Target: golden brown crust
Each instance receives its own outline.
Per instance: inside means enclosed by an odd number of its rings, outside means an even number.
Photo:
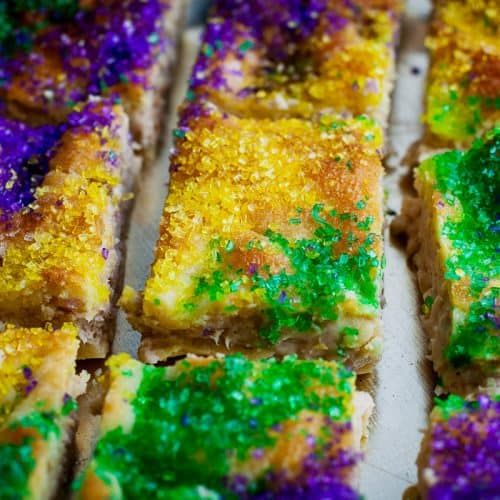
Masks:
[[[156,54],[150,67],[146,69],[135,69],[127,82],[117,84],[103,90],[103,96],[119,96],[131,122],[131,128],[134,138],[141,150],[145,164],[149,165],[154,161],[162,127],[165,105],[165,94],[172,81],[173,66],[176,60],[178,39],[185,21],[186,0],[163,1],[163,13],[159,24],[166,41],[162,50],[153,49]],[[89,83],[89,74],[77,73],[77,77],[62,62],[57,45],[52,51],[46,44],[40,43],[31,48],[30,57],[36,63],[18,65],[12,80],[1,95],[11,116],[34,125],[63,122],[74,107],[68,104],[73,100],[72,95],[82,93]],[[64,32],[66,43],[77,44],[79,35],[69,24]],[[91,65],[92,61],[84,59],[76,65]],[[106,2],[110,7],[114,4],[116,9],[120,9],[119,2]],[[92,3],[84,9],[93,9],[97,7]],[[85,100],[91,96],[86,93]],[[51,94],[58,94],[56,98]]]
[[[67,321],[79,323],[81,339],[90,346],[82,350],[82,355],[105,355],[109,340],[108,333],[113,314],[112,300],[120,261],[120,237],[128,190],[132,187],[139,165],[128,141],[128,120],[119,107],[114,107],[112,123],[89,131],[82,128],[68,131],[64,134],[50,163],[50,169],[35,194],[35,200],[28,208],[16,213],[3,224],[0,233],[0,316],[3,320],[26,326],[37,326],[49,321],[57,325]]]
[[[345,327],[359,333],[354,345],[346,356],[361,371],[370,369],[380,352],[380,321],[378,308],[361,305],[356,296],[347,294],[340,307],[337,321],[325,321],[315,333],[290,330],[284,334],[276,346],[263,345],[258,333],[266,321],[262,294],[255,293],[251,286],[252,269],[268,269],[270,273],[294,272],[294,265],[282,250],[268,241],[269,228],[291,241],[315,237],[318,221],[309,213],[314,206],[328,214],[332,210],[341,215],[329,222],[342,237],[330,246],[332,259],[343,259],[364,251],[365,237],[370,233],[369,255],[381,257],[382,196],[381,183],[382,169],[378,149],[381,138],[380,130],[368,120],[364,119],[317,124],[300,120],[255,120],[213,114],[195,121],[185,140],[180,141],[173,162],[174,167],[152,274],[143,296],[136,297],[128,290],[122,299],[132,323],[154,341],[144,339],[144,345],[154,345],[152,356],[164,356],[189,352],[204,353],[211,352],[254,351],[264,355],[272,352],[281,355],[296,351],[306,357],[335,356]],[[204,301],[190,312],[183,304],[198,296],[195,291],[197,277],[211,269],[213,241],[231,242],[226,262],[231,269],[242,269],[243,282],[238,295],[224,295],[216,300]],[[379,275],[374,267],[370,277],[377,288],[380,284]],[[236,305],[236,312],[226,312],[229,305]]]

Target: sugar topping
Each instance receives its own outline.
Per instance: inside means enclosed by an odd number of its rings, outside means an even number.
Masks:
[[[327,0],[302,1],[292,0],[246,2],[228,2],[221,0],[216,2],[206,28],[199,57],[192,73],[191,88],[198,96],[208,97],[224,108],[249,116],[285,117],[289,116],[310,117],[320,112],[328,111],[345,112],[351,115],[375,112],[388,91],[387,80],[393,55],[391,47],[397,32],[397,22],[402,4],[396,0],[375,4],[371,2],[338,2]]]
[[[436,11],[427,44],[431,52],[432,64],[430,69],[425,120],[433,134],[443,141],[453,141],[470,145],[474,138],[500,121],[500,11],[497,0],[451,0],[444,2],[437,2]]]
[[[60,106],[72,108],[76,103],[87,99],[89,95],[99,95],[118,92],[117,86],[127,83],[144,86],[149,84],[144,71],[152,66],[167,42],[161,16],[170,5],[164,0],[136,0],[97,2],[86,2],[82,7],[72,0],[59,0],[55,6],[52,2],[38,2],[36,8],[29,2],[23,2],[23,6],[10,6],[15,2],[9,2],[4,17],[0,17],[0,26],[6,31],[5,43],[14,37],[16,50],[5,51],[0,57],[0,84],[8,93],[9,98],[39,108]],[[25,49],[20,48],[19,38],[25,39]]]
[[[500,269],[497,256],[500,250],[498,210],[498,194],[500,190],[500,129],[491,130],[483,139],[476,141],[468,152],[451,151],[434,157],[421,164],[417,176],[423,178],[427,176],[441,197],[437,207],[440,230],[449,243],[445,265],[445,278],[451,283],[454,300],[453,306],[462,313],[454,315],[453,330],[445,354],[454,367],[459,367],[478,361],[493,363],[500,358],[500,339],[498,335],[498,309],[500,297]]]
[[[143,365],[141,386],[132,401],[135,418],[133,428],[125,434],[120,426],[111,430],[101,438],[96,449],[92,466],[96,475],[105,481],[112,475],[126,496],[147,496],[158,490],[168,491],[172,496],[181,491],[195,492],[201,485],[209,491],[232,497],[267,498],[265,491],[274,491],[278,498],[285,498],[289,492],[342,492],[344,499],[357,498],[348,485],[349,470],[359,461],[359,453],[348,445],[351,423],[354,376],[339,365],[324,362],[302,361],[290,356],[281,362],[271,360],[251,362],[239,354],[212,361],[182,361],[174,368],[160,368]],[[129,377],[131,373],[123,356],[118,366],[113,362],[114,377]]]

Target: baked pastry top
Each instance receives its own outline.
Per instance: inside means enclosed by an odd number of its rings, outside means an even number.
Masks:
[[[244,116],[274,118],[296,117],[311,118],[319,114],[335,112],[351,116],[366,114],[377,119],[384,128],[388,116],[394,66],[394,47],[397,40],[402,3],[398,0],[340,2],[331,0],[298,2],[293,0],[238,2],[216,0],[205,30],[200,56],[192,72],[191,92],[199,98],[209,99],[225,110]]]
[[[199,107],[196,103],[193,109],[188,107],[178,130],[177,150],[173,157],[171,181],[151,276],[141,297],[128,288],[122,299],[133,323],[146,335],[143,354],[147,359],[185,353],[207,353],[243,350],[251,356],[296,352],[304,356],[357,357],[360,369],[378,357],[380,346],[380,300],[382,265],[382,198],[381,129],[366,117],[346,120],[325,116],[317,123],[296,119],[258,120],[229,116],[211,108],[198,113]]]
[[[252,362],[240,355],[233,355],[222,358],[187,358],[170,367],[144,365],[124,354],[110,358],[107,379],[109,388],[104,404],[100,435],[93,457],[87,469],[75,486],[80,498],[140,498],[242,498],[310,498],[321,493],[348,499],[359,498],[351,487],[353,470],[360,457],[360,448],[372,402],[368,394],[355,392],[355,376],[340,365],[321,361],[301,361],[291,356],[280,362],[273,360]]]
[[[113,289],[112,278],[118,263],[119,221],[119,208],[127,191],[127,176],[133,177],[138,165],[129,143],[128,120],[119,106],[96,102],[87,105],[71,113],[63,124],[56,126],[31,127],[25,124],[0,117],[0,157],[6,168],[0,169],[0,318],[4,321],[38,327],[48,321],[59,323],[73,320],[88,326],[93,322],[104,321],[110,310]]]
[[[500,490],[500,394],[493,398],[481,394],[471,401],[467,401],[457,396],[451,395],[445,401],[437,400],[437,404],[430,416],[430,425],[425,437],[418,463],[419,467],[419,489],[424,498],[431,500],[439,500],[445,498],[495,498]]]
[[[500,11],[497,0],[440,0],[435,2],[435,11],[427,42],[431,57],[431,66],[429,72],[425,121],[432,136],[429,140],[439,146],[470,146],[474,139],[500,122]]]
[[[488,132],[483,139],[477,140],[468,152],[452,151],[427,159],[416,171],[416,187],[423,204],[423,214],[427,214],[428,233],[421,232],[420,239],[430,238],[435,243],[436,253],[422,253],[419,258],[422,268],[432,268],[424,259],[435,259],[439,265],[434,275],[440,282],[424,293],[424,299],[428,314],[432,316],[434,310],[440,309],[449,319],[445,322],[436,315],[432,321],[440,331],[431,335],[431,348],[436,369],[446,387],[461,393],[468,384],[485,384],[489,379],[498,385],[499,372],[500,344],[497,309],[500,296],[500,269],[498,259],[498,194],[500,190],[500,129]]]
[[[85,388],[85,379],[75,375],[76,356],[78,348],[77,329],[68,323],[59,330],[45,329],[24,329],[7,326],[0,334],[0,498],[51,498],[56,491],[72,424],[72,415],[76,407],[75,399]]]

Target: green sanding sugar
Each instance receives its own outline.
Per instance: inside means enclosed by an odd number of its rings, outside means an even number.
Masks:
[[[498,256],[500,249],[500,213],[499,209],[500,183],[500,128],[496,128],[484,136],[484,140],[478,140],[468,152],[453,151],[439,155],[423,163],[419,170],[432,173],[436,183],[435,187],[443,196],[445,202],[451,206],[459,208],[457,215],[445,222],[442,229],[443,234],[451,243],[453,249],[446,263],[446,279],[458,280],[465,276],[469,283],[469,294],[473,301],[466,317],[455,325],[446,354],[451,363],[455,366],[467,365],[475,360],[492,361],[500,357],[500,339],[496,333],[498,326],[496,309],[500,294],[500,288],[492,286],[492,280],[497,280],[500,275],[500,260]]]
[[[13,423],[9,426],[14,429],[19,428],[28,429],[35,429],[43,439],[48,439],[51,435],[60,436],[60,430],[57,421],[58,417],[55,412],[49,412],[35,411],[25,415]]]
[[[0,497],[5,500],[17,500],[21,498],[28,498],[30,493],[28,487],[29,477],[35,466],[35,462],[32,452],[32,438],[25,437],[21,444],[0,444]]]
[[[435,133],[444,137],[456,140],[472,139],[478,132],[484,122],[484,115],[492,111],[500,110],[500,96],[493,98],[469,95],[462,89],[458,90],[452,90],[446,93],[440,92],[430,93],[428,100],[428,106],[427,119],[431,130]]]
[[[451,394],[444,399],[438,398],[434,398],[435,406],[441,417],[447,420],[455,415],[466,411],[470,412],[481,408],[478,399],[470,401],[454,394]],[[500,395],[498,394],[492,397],[492,401],[500,401]]]
[[[168,368],[144,366],[141,385],[132,403],[135,416],[134,428],[128,434],[118,427],[104,435],[97,446],[94,457],[94,470],[103,481],[109,483],[112,476],[119,483],[125,498],[171,498],[172,491],[183,491],[189,493],[185,498],[194,498],[194,489],[198,484],[221,493],[227,498],[235,497],[227,488],[231,462],[247,460],[252,452],[273,447],[276,438],[270,431],[279,429],[279,424],[294,418],[303,410],[318,412],[332,422],[345,422],[349,420],[351,393],[354,383],[353,374],[340,366],[337,370],[322,362],[302,361],[290,356],[281,362],[270,360],[254,363],[239,355],[231,355],[203,366],[191,367],[188,361],[181,362],[181,370],[173,378]],[[330,440],[331,428],[326,424],[316,439],[318,446],[311,451],[321,453],[321,444]],[[336,397],[312,390],[319,387],[335,388]],[[256,483],[247,485],[250,490],[258,488]]]
[[[363,305],[379,308],[379,287],[377,278],[380,274],[380,262],[373,248],[376,236],[368,232],[374,220],[370,216],[359,222],[356,214],[337,214],[334,210],[326,214],[322,205],[317,204],[311,209],[311,218],[317,226],[312,237],[292,240],[269,228],[264,235],[273,248],[280,251],[288,260],[290,269],[272,273],[268,266],[255,267],[251,272],[251,289],[263,297],[266,304],[265,315],[267,320],[260,332],[262,338],[269,343],[277,343],[283,332],[289,330],[302,332],[317,331],[323,323],[338,319],[339,305],[346,300],[348,293],[354,294]],[[198,277],[194,295],[189,304],[196,304],[201,296],[208,296],[211,301],[216,301],[239,290],[242,277],[249,270],[235,269],[223,259],[228,252],[227,243],[225,250],[219,238],[213,241],[215,269],[208,275]],[[358,242],[352,233],[344,235],[334,222],[347,220],[357,222],[357,227],[366,233],[364,241]],[[350,247],[356,242],[356,247],[347,252],[339,253],[334,250],[346,241]],[[302,218],[289,219],[291,225],[302,224]],[[247,251],[257,247],[257,242],[249,242],[246,246]]]
[[[452,364],[457,367],[467,365],[476,360],[482,360],[493,361],[500,358],[500,338],[494,330],[495,312],[497,304],[500,298],[500,288],[494,288],[479,300],[472,303],[465,320],[457,325],[451,336],[450,341],[445,353]]]
[[[451,394],[451,395],[444,399],[436,398],[434,400],[436,407],[443,418],[448,419],[454,415],[461,412],[466,406],[466,401],[458,395]]]
[[[0,444],[0,498],[7,500],[31,497],[28,489],[30,476],[35,466],[35,460],[33,456],[33,437],[24,437],[21,443],[17,444],[8,443]],[[36,431],[42,439],[46,440],[54,436],[58,437],[61,433],[57,423],[57,415],[53,412],[34,411],[27,414],[18,420],[10,424],[9,428],[14,430],[19,428],[24,429],[32,429]]]

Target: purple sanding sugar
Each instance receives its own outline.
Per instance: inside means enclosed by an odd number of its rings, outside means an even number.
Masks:
[[[208,84],[213,88],[219,90],[227,88],[226,78],[221,65],[214,61],[214,57],[219,60],[225,58],[227,53],[234,50],[237,39],[250,39],[252,35],[251,31],[242,26],[236,24],[230,20],[224,20],[220,18],[209,19],[205,29],[202,41],[202,48],[193,68],[190,82],[192,87],[196,88],[201,85]],[[237,50],[237,55],[240,59],[245,55]]]
[[[324,500],[358,500],[360,496],[351,487],[344,478],[348,475],[348,471],[358,463],[360,455],[349,450],[340,450],[337,454],[327,459],[321,458],[316,454],[309,455],[304,462],[300,476],[292,481],[286,479],[276,474],[270,474],[267,482],[273,487],[272,491],[262,492],[250,497],[256,500],[276,500],[295,499]]]
[[[64,131],[70,129],[77,129],[89,133],[94,130],[102,128],[111,125],[114,115],[112,105],[107,102],[94,102],[86,105],[82,110],[71,112],[67,117],[66,122],[60,125],[60,128]]]
[[[348,500],[359,500],[361,497],[349,486],[333,478],[327,482],[315,481],[311,481],[308,485],[290,484],[277,492],[268,492],[256,495],[250,498],[257,500]]]
[[[58,56],[68,82],[59,83],[50,75],[39,81],[32,76],[36,67],[46,63],[37,53],[19,52],[9,59],[0,57],[0,85],[8,86],[10,79],[20,72],[30,76],[24,83],[26,90],[32,94],[40,97],[40,104],[71,104],[86,99],[89,94],[101,95],[110,86],[129,81],[143,85],[147,83],[141,71],[152,66],[160,50],[168,44],[162,26],[162,15],[169,4],[163,0],[117,0],[108,2],[97,2],[97,6],[90,10],[80,9],[70,22],[52,25],[37,36],[34,45],[39,49]]]
[[[362,2],[322,0],[215,0],[202,40],[201,50],[193,69],[191,79],[191,90],[198,101],[206,101],[211,89],[243,99],[273,86],[272,77],[266,84],[252,77],[252,73],[262,76],[265,83],[267,75],[281,74],[294,81],[302,79],[304,61],[309,61],[315,48],[314,40],[325,35],[332,35],[346,28],[350,21],[363,23]],[[186,128],[190,118],[207,110],[191,102],[181,115],[181,122]],[[363,91],[367,93],[376,91],[375,83],[369,82]],[[250,77],[250,82],[245,80],[245,76]]]
[[[326,8],[327,0],[275,0],[271,2],[264,0],[255,0],[251,2],[244,0],[217,0],[214,5],[211,18],[207,23],[202,42],[202,49],[193,70],[191,82],[194,88],[202,84],[207,84],[216,89],[223,89],[226,85],[224,70],[220,64],[211,64],[215,53],[220,61],[230,52],[240,59],[244,57],[247,49],[252,48],[255,43],[265,48],[266,57],[276,62],[284,62],[291,56],[298,45],[310,36],[317,24],[320,15]],[[339,19],[331,20],[334,24],[339,25]]]
[[[480,396],[475,404],[469,404],[460,412],[453,415],[448,419],[434,423],[431,433],[431,449],[428,465],[436,475],[437,481],[429,490],[429,500],[490,499],[500,499],[500,401],[495,401],[485,396]]]
[[[258,265],[255,263],[250,263],[249,267],[248,268],[248,274],[253,275],[258,272]]]
[[[271,59],[282,60],[290,55],[290,51],[293,46],[306,40],[312,33],[316,27],[320,16],[326,11],[328,0],[274,0],[270,2],[266,0],[255,0],[251,2],[247,0],[216,0],[214,8],[214,15],[229,19],[233,22],[247,27],[257,40],[265,40],[268,55]],[[338,24],[338,18],[333,21]]]
[[[348,479],[352,470],[361,459],[361,454],[352,450],[341,448],[337,449],[343,434],[351,430],[350,423],[340,423],[329,420],[325,422],[324,429],[328,428],[330,437],[322,448],[319,443],[315,450],[307,455],[302,464],[299,475],[292,480],[280,471],[269,471],[263,480],[259,482],[258,492],[254,491],[247,478],[240,475],[232,477],[229,481],[229,489],[243,499],[262,500],[297,500],[301,499],[316,500],[357,500],[361,497],[349,485]],[[321,440],[314,440],[308,439],[308,447]],[[332,448],[337,450],[331,453]]]
[[[21,122],[0,116],[0,221],[4,222],[10,215],[22,209],[33,201],[36,188],[40,185],[48,170],[50,160],[62,135],[69,130],[77,130],[85,133],[111,125],[113,118],[112,105],[104,103],[90,103],[81,110],[72,112],[64,123],[56,126],[48,125],[33,127]]]
[[[333,32],[345,27],[348,21],[332,11],[327,10],[328,0],[318,0],[256,0],[249,2],[245,0],[217,0],[214,5],[212,15],[207,24],[202,41],[202,49],[192,72],[191,85],[195,89],[203,84],[220,91],[228,88],[226,77],[235,75],[235,69],[230,70],[217,63],[230,53],[238,59],[243,59],[248,49],[258,46],[264,53],[264,58],[275,63],[285,63],[293,57],[299,46],[311,36],[323,13],[328,21],[327,31]],[[246,88],[239,91],[238,95],[244,96],[254,90]]]
[[[0,217],[18,211],[32,201],[34,192],[42,180],[48,169],[48,165],[53,149],[61,134],[59,128],[53,126],[31,127],[23,123],[11,120],[0,116]]]
[[[25,389],[24,389],[26,394],[30,394],[36,387],[38,384],[37,380],[33,379],[31,379],[25,387]]]

